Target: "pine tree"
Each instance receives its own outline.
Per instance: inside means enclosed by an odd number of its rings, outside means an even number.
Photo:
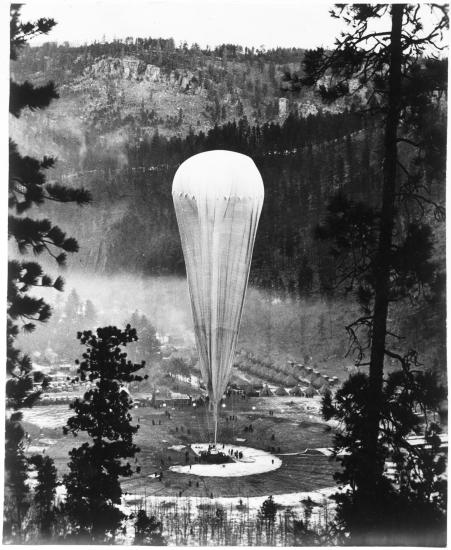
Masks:
[[[35,468],[37,485],[34,489],[33,503],[35,519],[35,523],[37,530],[37,539],[36,536],[32,542],[50,543],[54,534],[56,517],[57,513],[55,505],[55,501],[57,482],[57,471],[55,467],[54,462],[49,456],[37,455],[33,455],[30,459],[30,464]]]
[[[133,468],[127,460],[133,458],[140,449],[133,443],[133,437],[139,426],[132,426],[130,411],[133,405],[128,393],[124,390],[123,385],[144,379],[134,373],[144,367],[143,363],[133,364],[122,349],[128,344],[137,340],[136,331],[128,325],[123,332],[115,327],[98,328],[95,334],[88,330],[78,334],[80,343],[87,346],[77,372],[79,380],[95,382],[95,387],[87,391],[82,399],[78,399],[70,406],[75,414],[68,419],[64,432],[75,435],[84,431],[92,440],[70,451],[69,473],[64,476],[67,495],[64,509],[70,520],[72,539],[77,542],[105,543],[113,540],[126,516],[119,508],[122,493],[119,478],[132,476]]]
[[[159,358],[160,347],[160,343],[156,335],[156,329],[145,315],[140,315],[138,311],[135,311],[132,315],[129,324],[135,328],[138,337],[138,341],[130,346],[129,355],[132,361],[144,360],[148,368],[152,367],[152,362]]]
[[[144,509],[140,509],[137,514],[136,520],[134,525],[135,529],[135,534],[134,545],[139,546],[147,545],[158,546],[162,546],[166,544],[166,542],[162,535],[162,525],[154,516],[148,517]]]
[[[5,492],[3,508],[3,538],[5,542],[13,541],[17,543],[21,543],[25,540],[24,520],[30,505],[29,498],[29,488],[27,484],[28,474],[28,462],[24,450],[24,431],[21,422],[21,415],[17,412],[13,412],[7,419],[5,429]]]
[[[84,328],[92,326],[89,320],[85,318],[83,310],[83,302],[75,289],[72,289],[68,295],[63,307],[63,313],[61,321],[58,325],[58,339],[55,345],[58,346],[60,354],[67,361],[71,361],[73,357],[78,354],[79,347],[76,338],[77,333]]]
[[[62,291],[63,283],[61,276],[54,279],[44,273],[38,262],[13,259],[8,261],[7,296],[7,360],[6,365],[7,379],[6,386],[7,406],[15,411],[6,421],[5,494],[4,521],[8,526],[4,533],[5,537],[11,536],[13,541],[22,541],[24,513],[28,507],[27,468],[23,447],[20,409],[32,406],[41,393],[34,389],[33,382],[47,383],[40,373],[32,373],[31,359],[14,346],[20,328],[29,332],[35,328],[35,323],[48,321],[51,311],[49,305],[42,299],[30,295],[30,290],[37,287],[49,287]],[[67,236],[60,228],[52,224],[50,220],[31,218],[24,215],[30,208],[42,205],[46,200],[84,204],[90,200],[89,193],[82,189],[71,189],[58,184],[46,183],[45,170],[54,165],[54,159],[46,157],[40,160],[21,154],[16,142],[9,140],[8,239],[15,243],[19,257],[30,251],[37,255],[45,252],[55,259],[60,266],[64,264],[67,253],[77,252],[78,248],[76,240]],[[10,115],[18,118],[24,109],[34,110],[44,108],[58,96],[53,82],[43,86],[35,86],[27,81],[20,84],[10,81]],[[16,60],[21,47],[33,36],[48,33],[55,23],[52,19],[40,19],[34,23],[21,23],[20,18],[20,4],[12,4],[10,11],[10,60]]]
[[[418,366],[416,356],[409,351],[404,354],[394,351],[393,340],[399,338],[390,327],[389,312],[394,303],[408,297],[415,299],[425,293],[435,294],[439,287],[439,272],[432,259],[432,240],[428,220],[432,217],[443,217],[441,198],[430,195],[431,182],[424,177],[429,159],[437,155],[441,140],[433,142],[427,137],[431,120],[441,120],[439,94],[446,89],[446,62],[430,56],[428,50],[440,50],[443,32],[449,27],[447,6],[429,6],[438,16],[431,31],[425,31],[422,21],[421,6],[401,4],[383,5],[358,4],[338,7],[331,11],[334,17],[342,17],[350,26],[350,30],[342,34],[333,50],[328,52],[321,48],[305,53],[302,85],[315,85],[324,100],[331,102],[366,88],[369,92],[367,111],[382,122],[384,137],[384,160],[381,173],[382,191],[379,204],[375,207],[357,203],[339,195],[331,203],[327,220],[318,233],[333,243],[332,253],[338,267],[336,283],[346,284],[348,290],[356,289],[363,315],[347,327],[359,364],[370,366],[365,402],[360,412],[365,425],[351,450],[351,459],[345,463],[345,472],[352,489],[349,498],[341,501],[341,510],[350,518],[352,509],[363,520],[352,525],[353,542],[359,544],[359,536],[374,536],[373,543],[377,542],[377,532],[389,512],[385,504],[392,488],[384,474],[385,451],[380,438],[383,427],[383,413],[387,397],[384,393],[384,361],[386,357],[395,359],[402,369],[405,384],[415,376],[411,369]],[[435,158],[431,178],[444,181],[444,165],[440,167]],[[373,23],[386,18],[390,21],[390,29],[374,31]]]
[[[266,523],[272,524],[275,522],[277,511],[277,505],[274,500],[271,494],[267,499],[263,502],[258,514],[261,521],[263,521]]]
[[[446,537],[446,456],[441,450],[440,427],[435,421],[441,404],[446,397],[446,391],[438,385],[434,374],[413,369],[396,371],[389,374],[384,380],[382,391],[381,427],[378,448],[378,458],[392,463],[392,475],[382,475],[376,490],[369,501],[357,488],[362,485],[362,477],[370,474],[365,467],[366,456],[361,444],[367,429],[366,410],[369,397],[369,377],[364,373],[353,374],[343,385],[332,399],[330,394],[325,395],[323,401],[323,414],[326,420],[333,418],[344,426],[335,436],[334,448],[343,467],[334,477],[340,486],[348,487],[350,483],[355,485],[334,496],[337,503],[337,522],[340,542],[362,545],[382,545],[435,546],[444,544]],[[424,434],[425,446],[415,447],[408,437],[413,433]]]
[[[67,298],[64,308],[64,312],[67,322],[72,323],[76,323],[77,319],[81,319],[82,315],[82,303],[76,289],[72,289],[70,293]]]

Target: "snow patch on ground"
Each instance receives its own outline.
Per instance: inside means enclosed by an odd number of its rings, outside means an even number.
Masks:
[[[187,446],[179,444],[181,445],[173,445],[167,448],[170,450],[173,450],[179,452],[181,452]]]
[[[268,495],[264,496],[248,497],[218,497],[212,498],[188,496],[172,496],[152,495],[144,497],[142,495],[126,494],[122,496],[124,507],[138,506],[153,508],[160,508],[164,506],[168,507],[172,504],[177,507],[180,511],[187,509],[194,511],[198,510],[208,504],[212,506],[225,508],[224,509],[236,511],[237,515],[241,514],[240,506],[244,506],[248,510],[250,515],[256,514],[260,510],[263,503],[268,497]],[[273,497],[274,501],[278,506],[290,508],[296,513],[300,513],[304,508],[304,501],[308,500],[315,506],[322,507],[327,504],[333,509],[335,504],[330,500],[330,496],[338,492],[340,492],[337,487],[330,487],[312,491],[297,492],[275,495]],[[318,508],[313,514],[320,512]]]
[[[29,453],[42,453],[46,451],[46,447],[44,446],[30,445],[25,448],[25,450]]]
[[[25,409],[23,412],[23,420],[39,427],[40,428],[52,428],[56,429],[65,425],[67,420],[73,413],[67,404],[64,405],[36,406],[31,409]]]
[[[236,451],[244,456],[240,459],[234,459],[236,462],[223,464],[198,464],[176,465],[169,468],[175,472],[210,477],[237,477],[265,473],[277,469],[282,465],[282,461],[274,455],[265,451],[248,447],[240,446],[224,445],[218,444],[217,449],[228,455],[229,450]],[[207,451],[209,444],[192,444],[191,449],[199,456],[202,451]]]

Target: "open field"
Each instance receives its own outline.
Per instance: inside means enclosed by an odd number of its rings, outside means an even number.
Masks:
[[[141,449],[136,462],[141,468],[140,474],[123,481],[123,490],[132,494],[177,497],[256,497],[316,490],[334,485],[332,476],[338,464],[323,455],[303,454],[304,450],[330,446],[332,442],[333,429],[322,420],[320,414],[320,398],[284,397],[263,397],[243,399],[235,396],[226,401],[226,407],[221,410],[218,439],[222,443],[270,451],[283,462],[278,469],[264,473],[237,477],[213,477],[170,471],[170,467],[179,464],[185,464],[185,450],[169,447],[212,441],[213,423],[211,416],[205,408],[184,407],[179,409],[168,409],[170,419],[163,409],[141,407],[133,410],[134,421],[141,426],[135,439]],[[62,428],[70,413],[67,405],[33,407],[25,416],[25,427],[31,438],[29,452],[44,451],[54,459],[60,476],[64,473],[70,449],[81,444],[86,438],[63,435]],[[160,471],[163,475],[159,481]]]

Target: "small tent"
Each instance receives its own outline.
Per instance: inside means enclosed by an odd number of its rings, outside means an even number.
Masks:
[[[299,396],[301,397],[305,395],[305,393],[303,389],[299,386],[297,386],[290,391],[290,395],[295,396]]]
[[[297,383],[298,382],[296,378],[292,375],[287,375],[289,376],[286,376],[284,383],[287,386],[295,386]]]
[[[311,380],[312,382],[322,378],[322,377],[321,373],[317,370],[313,370],[312,374],[311,375]]]
[[[261,390],[259,395],[265,397],[273,396],[273,393],[268,386],[269,385],[265,385],[262,390]]]
[[[319,389],[326,383],[324,378],[320,375],[320,376],[312,380],[311,384],[315,389]]]
[[[288,391],[282,386],[281,386],[276,389],[275,394],[277,396],[284,396],[289,395]]]
[[[307,387],[305,391],[305,396],[308,397],[312,397],[316,395],[317,395],[317,393],[313,387],[312,385],[311,385]]]

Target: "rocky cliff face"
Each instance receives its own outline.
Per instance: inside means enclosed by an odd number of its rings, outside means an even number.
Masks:
[[[198,89],[199,76],[188,70],[169,71],[169,74],[162,72],[161,68],[152,64],[147,64],[137,58],[129,56],[122,58],[104,57],[95,61],[89,66],[84,69],[83,74],[85,77],[98,78],[111,78],[126,79],[141,82],[164,83],[176,86],[183,92]]]
[[[179,50],[172,50],[165,56],[159,52],[154,59],[149,51],[135,54],[105,55],[94,56],[89,51],[71,58],[71,51],[61,54],[58,49],[52,49],[47,56],[40,48],[28,50],[29,60],[25,55],[11,68],[17,80],[26,78],[40,82],[50,79],[55,80],[60,92],[59,106],[43,112],[44,119],[50,117],[77,118],[91,135],[106,135],[121,128],[132,142],[153,135],[156,131],[165,136],[185,136],[190,132],[206,132],[214,126],[245,117],[251,125],[284,120],[293,111],[303,118],[321,111],[342,111],[345,105],[323,106],[313,91],[303,90],[294,94],[284,76],[286,71],[300,71],[302,59],[278,64],[260,59],[253,61],[243,57],[231,60]],[[116,52],[121,48],[111,46],[109,51]]]

